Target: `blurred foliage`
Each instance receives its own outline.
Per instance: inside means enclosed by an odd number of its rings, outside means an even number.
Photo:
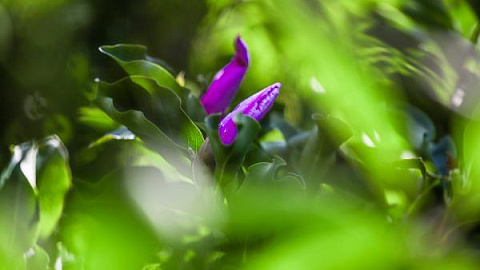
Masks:
[[[368,269],[477,269],[480,265],[478,254],[480,246],[480,137],[479,112],[480,58],[478,44],[480,32],[480,6],[474,0],[240,0],[166,1],[58,0],[52,1],[2,0],[0,4],[0,127],[2,132],[0,163],[0,269]],[[261,123],[241,114],[234,118],[239,132],[233,144],[227,147],[219,141],[218,126],[222,115],[206,115],[198,100],[215,73],[231,59],[233,39],[239,34],[247,44],[252,62],[234,104],[275,81],[283,84],[278,101]]]

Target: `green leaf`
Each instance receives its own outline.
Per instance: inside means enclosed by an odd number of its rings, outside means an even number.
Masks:
[[[424,24],[427,28],[432,28],[453,29],[453,23],[451,18],[443,2],[444,1],[432,0],[416,0],[414,1],[409,1],[407,5],[404,8],[405,13],[418,22]]]
[[[149,61],[146,53],[147,49],[146,46],[130,44],[118,44],[116,45],[111,45],[101,46],[99,49],[102,53],[112,58],[130,75],[139,75],[147,77],[156,81],[161,86],[169,88],[177,92],[185,91],[176,81],[173,75],[163,67],[153,62]]]
[[[339,119],[330,116],[324,117],[313,115],[316,124],[300,155],[298,163],[299,170],[307,182],[308,188],[315,190],[319,185],[328,170],[334,162],[336,157],[336,152],[339,146],[347,140],[351,136],[351,132],[347,125]]]
[[[91,127],[100,132],[105,132],[113,130],[119,127],[118,123],[114,121],[104,112],[100,109],[96,107],[83,107],[79,109],[79,116],[78,120],[82,123]]]
[[[113,140],[135,140],[136,138],[135,134],[134,134],[129,130],[125,127],[123,126],[119,128],[102,136],[102,137],[90,144],[90,147],[94,147]]]
[[[247,154],[245,159],[244,166],[247,167],[259,162],[268,162],[272,160],[274,155],[277,155],[283,157],[285,153],[286,149],[286,142],[268,142],[259,144],[255,141],[252,145]]]
[[[63,264],[67,264],[75,269],[116,269],[121,270],[140,269],[153,257],[155,250],[160,244],[156,234],[152,231],[152,224],[147,221],[148,216],[144,215],[134,203],[129,193],[134,192],[127,187],[139,189],[145,186],[145,181],[165,183],[161,173],[157,170],[146,167],[140,168],[124,167],[113,171],[98,179],[94,179],[95,184],[89,184],[82,182],[76,182],[75,190],[70,199],[70,206],[66,211],[65,216],[62,220],[62,229],[59,236],[63,244],[69,251],[60,254]],[[167,192],[147,185],[152,193]],[[153,197],[167,202],[166,195],[146,198],[148,202]],[[153,210],[164,209],[156,204],[151,204]],[[178,195],[179,200],[183,197]],[[128,182],[132,183],[127,186]]]
[[[173,90],[180,97],[183,102],[182,107],[194,121],[202,121],[206,115],[200,103],[198,98],[187,89],[179,85],[173,75],[163,67],[150,59],[153,59],[146,54],[147,48],[141,45],[121,44],[108,46],[101,46],[99,50],[113,59],[131,76],[137,75],[144,76],[155,81],[158,85]]]
[[[154,81],[148,78],[140,76],[131,76],[131,77],[123,79],[113,84],[109,84],[104,82],[99,82],[99,91],[97,99],[95,101],[98,106],[113,119],[117,122],[125,126],[130,130],[148,143],[155,145],[163,149],[171,150],[178,149],[187,151],[189,147],[197,152],[203,142],[203,137],[201,132],[181,107],[181,100],[173,91],[167,88],[160,86]]]
[[[424,150],[425,145],[434,140],[436,136],[436,129],[434,124],[430,117],[422,111],[416,107],[407,105],[400,110],[393,109],[395,112],[400,113],[396,116],[404,121],[403,125],[404,125],[406,136],[409,143],[413,146],[415,150],[420,151]]]
[[[63,267],[60,269],[77,270],[84,270],[83,261],[77,257],[72,253],[68,251],[66,247],[61,243],[63,242],[58,242],[56,248],[57,246],[57,257],[55,261],[55,265],[59,264]]]
[[[470,5],[475,13],[478,19],[480,19],[480,2],[476,0],[467,0]]]
[[[261,128],[257,121],[250,117],[240,114],[236,115],[234,119],[238,130],[237,136],[233,144],[228,146],[223,145],[220,140],[218,130],[218,125],[220,121],[220,115],[214,114],[205,118],[207,132],[213,151],[216,164],[214,173],[217,183],[224,191],[228,189],[230,191],[236,188],[235,177],[242,166],[246,156]]]
[[[52,136],[39,142],[39,146],[37,158],[37,182],[38,196],[40,211],[40,237],[44,239],[48,238],[54,230],[62,214],[66,195],[71,186],[71,174],[68,162],[68,155],[67,150],[58,137]]]
[[[411,158],[409,159],[403,159],[396,161],[395,161],[393,165],[398,168],[407,169],[417,169],[421,172],[423,179],[427,179],[428,172],[426,167],[422,159],[420,158]]]
[[[13,149],[12,158],[8,166],[2,173],[0,180],[0,260],[4,269],[23,269],[24,266],[23,255],[36,241],[38,233],[38,204],[36,199],[35,180],[35,167],[36,145],[30,142],[15,146]]]
[[[287,164],[282,158],[275,156],[271,162],[263,162],[257,163],[249,167],[247,174],[239,192],[250,189],[261,188],[283,188],[292,192],[296,190],[302,190],[305,188],[305,184],[302,178],[295,174],[285,171]]]
[[[294,126],[290,123],[278,112],[272,112],[270,116],[268,117],[269,121],[269,124],[272,129],[276,129],[280,131],[287,140],[289,139],[300,132],[298,128]]]
[[[7,219],[3,216],[2,220],[16,220],[19,224],[13,222],[21,235],[26,235],[19,238],[29,237],[33,232],[28,232],[35,223],[31,220],[38,220],[39,230],[39,236],[43,239],[48,238],[55,228],[61,216],[63,209],[65,196],[71,185],[71,175],[68,163],[68,156],[67,151],[60,140],[57,136],[50,136],[38,142],[30,142],[15,146],[12,161],[7,169],[3,172],[1,181],[3,186],[0,192],[3,199],[8,198],[9,202],[5,202],[1,205],[7,205],[18,202],[18,206],[0,212],[5,213],[12,211],[9,215],[15,216]],[[24,248],[28,246],[25,240],[17,240],[14,232],[10,241],[17,242]],[[37,233],[35,229],[35,236]]]
[[[146,265],[145,268],[144,266],[142,270],[161,270],[160,264],[156,263],[158,264],[152,264]]]
[[[41,247],[37,245],[35,245],[35,246],[29,249],[24,255],[26,263],[26,269],[29,270],[47,270],[49,269],[48,264],[49,266],[50,259],[48,253]]]

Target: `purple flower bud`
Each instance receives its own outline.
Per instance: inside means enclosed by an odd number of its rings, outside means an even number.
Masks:
[[[266,115],[273,105],[275,100],[278,96],[281,85],[280,83],[276,83],[260,91],[246,99],[236,106],[234,110],[223,119],[222,120],[219,125],[219,131],[220,139],[223,144],[228,145],[232,144],[237,134],[237,128],[235,123],[233,119],[239,113],[249,116],[253,118],[257,121],[259,121]]]
[[[236,37],[235,44],[236,52],[231,62],[228,64],[216,74],[212,82],[205,93],[201,98],[201,102],[207,114],[220,113],[224,113],[227,108],[233,100],[248,68],[249,62],[249,57],[247,48],[245,44],[239,36]]]

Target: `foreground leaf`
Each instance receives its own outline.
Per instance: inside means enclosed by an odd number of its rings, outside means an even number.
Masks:
[[[38,196],[40,211],[40,237],[44,239],[48,238],[54,230],[62,214],[64,206],[64,200],[67,193],[71,186],[71,174],[68,162],[68,155],[67,150],[58,137],[52,136],[39,142],[39,147],[37,159],[37,178]]]
[[[32,176],[35,176],[35,163],[31,160],[36,156],[35,143],[25,143],[14,147],[12,158],[9,165],[2,173],[0,180],[0,259],[3,269],[24,269],[23,254],[35,243],[38,233],[38,204],[36,198],[36,192]]]

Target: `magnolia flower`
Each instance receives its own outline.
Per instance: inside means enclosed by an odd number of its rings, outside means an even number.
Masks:
[[[220,113],[224,113],[227,108],[233,100],[248,68],[249,62],[249,57],[247,47],[240,37],[238,36],[235,41],[235,46],[236,52],[231,62],[228,64],[216,74],[212,82],[205,93],[201,98],[201,102],[207,114]]]
[[[278,96],[281,85],[280,83],[276,83],[260,91],[246,99],[236,106],[235,109],[224,118],[222,120],[219,125],[219,133],[220,139],[223,144],[228,145],[232,144],[237,134],[237,129],[236,125],[234,121],[234,117],[239,113],[249,116],[253,118],[257,121],[259,121],[266,115],[273,105],[275,100]]]

